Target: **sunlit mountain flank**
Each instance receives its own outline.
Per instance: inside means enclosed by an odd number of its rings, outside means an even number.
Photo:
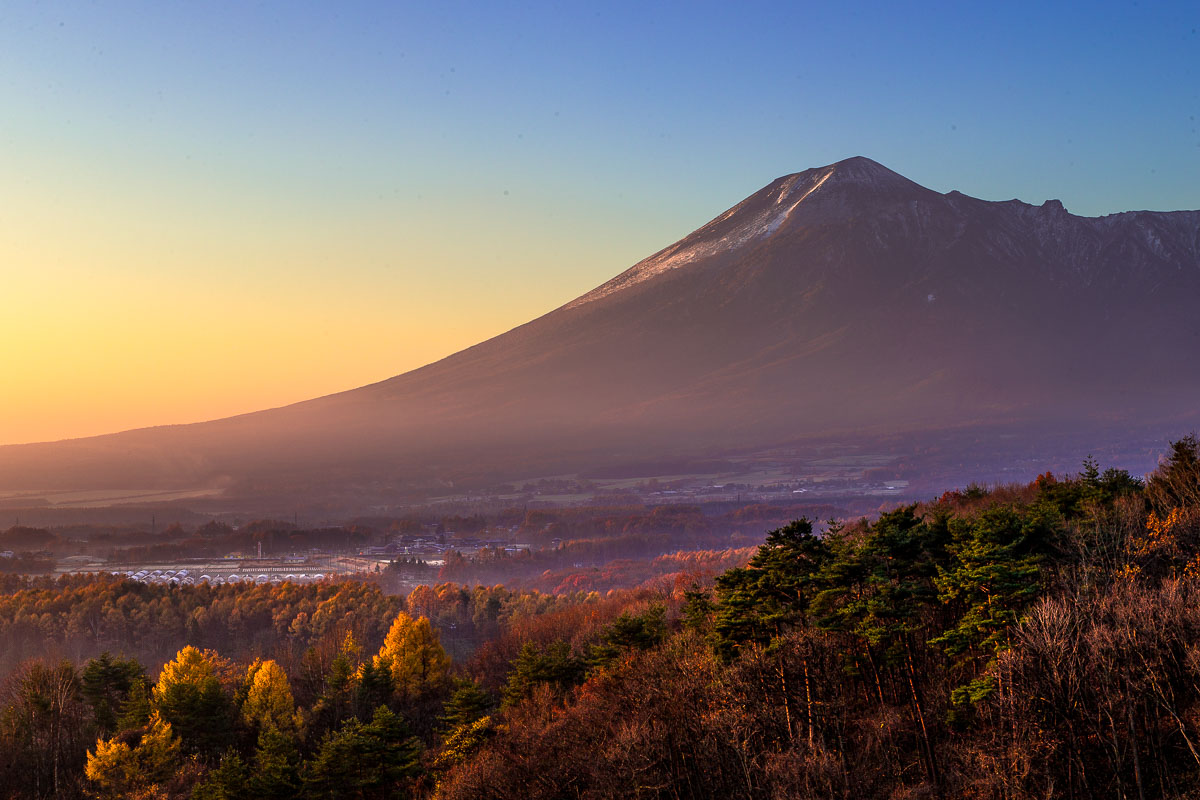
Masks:
[[[193,425],[153,428],[87,439],[0,449],[0,489],[203,488],[245,493],[311,486],[416,485],[435,479],[470,482],[572,472],[663,458],[704,458],[776,443],[840,437],[983,430],[1024,436],[1035,450],[1041,432],[1174,431],[1195,423],[1200,382],[1194,356],[1200,346],[1200,212],[1133,211],[1096,218],[1074,216],[1059,203],[991,202],[927,189],[867,158],[856,157],[779,178],[690,234],[566,305],[515,329],[435,363],[373,385],[276,409]]]

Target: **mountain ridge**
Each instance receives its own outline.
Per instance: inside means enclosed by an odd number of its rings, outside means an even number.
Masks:
[[[880,432],[997,424],[1036,425],[1060,419],[1086,426],[1189,418],[1200,395],[1200,375],[1187,356],[1200,350],[1200,326],[1191,310],[1200,294],[1200,211],[1127,212],[1091,218],[1072,215],[1058,202],[991,201],[928,189],[862,156],[780,177],[694,231],[558,309],[436,362],[367,386],[276,408],[203,423],[152,428],[57,443],[0,447],[0,488],[45,488],[45,480],[96,482],[93,472],[174,483],[269,480],[273,471],[402,476],[485,461],[504,474],[529,474],[551,467],[567,470],[621,453],[707,452],[838,432]]]

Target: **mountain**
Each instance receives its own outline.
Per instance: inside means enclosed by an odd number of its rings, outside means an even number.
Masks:
[[[273,486],[400,484],[438,479],[511,479],[663,457],[710,457],[731,450],[816,438],[990,427],[1016,432],[1118,430],[1154,424],[1185,433],[1200,409],[1200,211],[1136,212],[1089,218],[1072,215],[1059,203],[993,202],[929,190],[867,158],[857,157],[777,179],[702,227],[586,294],[538,319],[425,367],[376,384],[278,409],[193,425],[160,427],[71,441],[0,448],[0,489],[231,486],[244,493]]]

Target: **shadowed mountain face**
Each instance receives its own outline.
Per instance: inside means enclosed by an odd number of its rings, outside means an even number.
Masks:
[[[636,459],[703,455],[819,436],[1002,426],[1110,431],[1136,424],[1193,425],[1200,401],[1200,212],[1130,212],[1097,218],[1073,217],[1055,200],[1039,206],[935,193],[863,157],[780,178],[688,236],[560,309],[441,361],[377,384],[279,409],[194,425],[147,429],[82,440],[0,448],[0,488],[205,485],[231,480],[240,487],[427,479],[435,475],[516,478]]]

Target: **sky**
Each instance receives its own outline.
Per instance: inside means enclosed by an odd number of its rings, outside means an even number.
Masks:
[[[221,417],[285,404],[382,380],[435,360],[554,309],[690,232],[778,176],[864,154],[938,192],[956,189],[985,199],[1061,200],[1073,214],[1200,208],[1200,3],[1086,3],[662,3],[120,2],[6,2],[0,8],[0,443],[52,440]]]

